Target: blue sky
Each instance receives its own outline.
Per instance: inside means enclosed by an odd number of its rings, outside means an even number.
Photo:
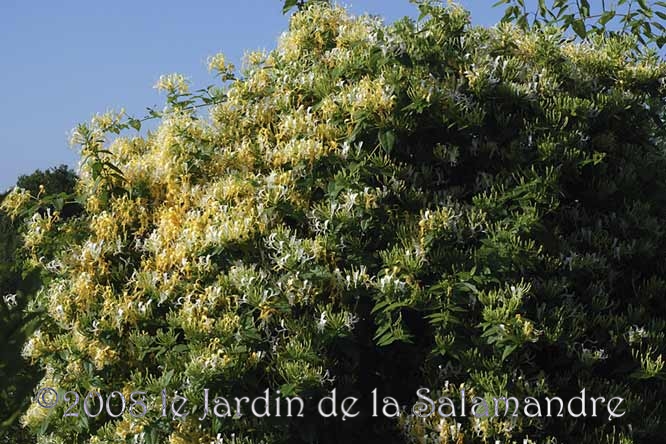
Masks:
[[[0,191],[13,186],[18,176],[64,163],[75,166],[79,156],[68,144],[69,131],[79,122],[86,121],[97,112],[123,108],[133,115],[144,116],[146,107],[162,107],[163,99],[152,87],[161,74],[179,72],[191,79],[193,87],[202,87],[215,82],[205,66],[207,57],[220,51],[237,64],[246,50],[274,48],[278,37],[287,27],[289,17],[281,15],[281,2],[277,0],[219,0],[175,1],[113,0],[104,2],[76,0],[53,1],[39,0],[0,0],[0,84],[4,88],[0,102]],[[390,22],[406,15],[416,17],[416,7],[405,0],[342,0],[356,14],[367,12],[380,15]],[[501,10],[490,6],[492,1],[469,0],[460,2],[469,9],[475,24],[492,25],[499,20]]]

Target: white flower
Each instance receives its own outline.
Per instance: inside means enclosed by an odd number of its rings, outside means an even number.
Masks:
[[[638,327],[636,324],[629,329],[627,333],[627,341],[631,344],[638,342],[647,337],[648,335],[644,327]]]
[[[330,374],[330,370],[327,369],[320,379],[322,384],[327,383],[331,383],[335,382],[335,376],[331,376]]]
[[[11,309],[17,305],[18,303],[16,300],[17,295],[15,294],[8,294],[3,297],[4,303],[9,307],[7,308]]]
[[[139,302],[138,305],[139,311],[143,314],[145,314],[148,308],[152,302],[152,300],[148,300],[147,302],[142,302],[144,301]]]
[[[41,339],[41,332],[38,328],[31,337],[25,343],[23,348],[21,352],[22,357],[27,359],[31,358],[34,351],[35,343]]]
[[[184,76],[180,74],[174,73],[175,74],[162,75],[159,79],[154,86],[155,89],[162,90],[166,91],[170,93],[187,93],[189,89],[188,84],[188,80]]]
[[[352,313],[346,313],[345,318],[345,326],[351,331],[353,330],[354,326],[358,321],[359,320],[357,316]]]
[[[325,311],[324,310],[321,314],[317,324],[317,327],[318,331],[322,332],[324,329],[327,322],[327,318],[326,320],[327,315]]]
[[[45,266],[48,271],[55,273],[61,270],[62,268],[62,263],[57,260],[53,260],[48,263]]]
[[[349,142],[345,141],[342,145],[341,154],[340,152],[341,156],[342,157],[346,159],[348,156],[350,150],[350,146]]]

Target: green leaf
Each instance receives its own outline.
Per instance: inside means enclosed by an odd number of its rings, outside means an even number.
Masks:
[[[519,7],[515,6],[511,6],[506,9],[504,15],[501,20],[501,21],[505,22],[510,21],[514,18],[516,17],[520,14],[520,10]]]
[[[614,10],[612,10],[603,13],[598,22],[600,25],[604,26],[615,17],[616,13]]]
[[[585,39],[587,36],[587,32],[585,24],[583,20],[581,19],[575,19],[571,24],[571,26],[574,31],[581,39]]]
[[[121,170],[111,162],[106,161],[102,163],[104,164],[104,166],[118,174],[121,178],[123,175],[123,171]]]
[[[280,386],[280,392],[283,396],[292,397],[297,395],[298,393],[298,385],[293,383],[286,383]]]
[[[289,11],[298,5],[298,0],[285,0],[282,12],[284,14],[288,13]]]
[[[528,14],[526,13],[522,15],[521,15],[516,22],[519,28],[524,29],[528,29],[529,25],[528,18]]]
[[[189,346],[186,344],[179,344],[175,346],[174,346],[172,350],[176,353],[183,353],[188,351],[189,350]]]
[[[517,345],[516,344],[513,344],[506,346],[503,352],[501,359],[503,362],[517,347]]]
[[[422,4],[418,6],[420,7],[419,8],[420,12],[417,20],[420,22],[428,16],[430,15],[430,12],[426,5]]]
[[[141,121],[137,119],[135,119],[131,118],[128,122],[131,127],[138,131],[140,131],[141,127]]]
[[[388,154],[392,153],[395,143],[395,136],[393,132],[389,130],[385,131],[380,131],[378,135],[379,142],[384,151]]]
[[[650,38],[650,39],[654,37],[652,30],[652,28],[649,22],[643,22],[641,26],[646,37]]]
[[[341,191],[345,189],[345,185],[340,183],[337,181],[333,181],[328,183],[327,189],[327,193],[329,198],[333,201],[335,200]]]
[[[378,302],[377,302],[373,308],[372,307],[371,314],[373,314],[377,312],[377,311],[382,310],[391,303],[390,302],[389,300],[382,300]]]
[[[95,162],[91,164],[91,171],[93,179],[97,179],[99,176],[101,172],[102,168],[102,163],[98,161]]]

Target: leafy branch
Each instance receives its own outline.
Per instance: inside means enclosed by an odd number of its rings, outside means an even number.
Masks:
[[[635,36],[640,44],[644,46],[650,46],[654,45],[661,49],[666,43],[666,2],[662,1],[647,2],[649,0],[622,0],[594,2],[597,8],[593,8],[589,0],[553,0],[548,3],[544,0],[537,0],[536,8],[530,9],[525,0],[498,0],[493,7],[507,5],[502,21],[514,23],[525,30],[546,25],[553,25],[561,28],[565,31],[571,29],[576,36],[584,40],[593,35],[605,35],[630,33]]]

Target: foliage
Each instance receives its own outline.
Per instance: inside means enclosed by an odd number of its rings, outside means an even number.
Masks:
[[[666,65],[650,53],[638,54],[630,37],[592,35],[587,42],[566,42],[553,27],[527,33],[507,23],[492,29],[471,27],[465,10],[420,2],[421,20],[384,25],[378,18],[349,16],[343,9],[316,2],[295,13],[275,52],[249,54],[243,71],[223,86],[206,119],[198,114],[199,101],[175,107],[190,96],[182,76],[173,75],[159,82],[170,98],[157,130],[147,135],[107,135],[127,123],[118,115],[97,116],[73,135],[84,153],[78,190],[86,212],[64,221],[49,213],[26,216],[21,192],[13,192],[2,205],[14,216],[27,218],[23,245],[36,263],[49,263],[50,279],[33,306],[49,315],[24,352],[47,372],[40,385],[81,393],[147,391],[150,402],[146,417],[63,417],[64,403],[48,413],[33,403],[22,421],[46,443],[160,443],[181,444],[223,442],[421,442],[468,443],[531,437],[539,442],[624,443],[657,442],[666,432],[664,394],[666,224],[666,160],[663,143]],[[620,421],[603,417],[419,418],[404,410],[399,418],[371,417],[371,389],[413,406],[420,386],[453,396],[466,387],[468,396],[561,397],[568,400],[584,389],[598,396],[625,398],[627,411]],[[215,395],[258,397],[267,389],[306,399],[306,418],[239,416],[199,420],[201,410],[179,420],[161,416],[159,393],[163,388],[202,407],[204,387]],[[335,387],[339,395],[361,398],[361,414],[353,419],[321,418],[314,402]],[[217,55],[213,65],[222,73],[230,67]]]
[[[318,2],[331,3],[327,0],[283,0],[283,13],[287,13],[291,11],[295,8],[299,11],[303,10],[307,5]]]
[[[19,236],[11,220],[0,212],[0,251],[2,255],[0,262],[0,324],[0,339],[3,345],[0,355],[0,377],[3,381],[7,381],[0,390],[0,422],[0,438],[5,440],[10,436],[16,438],[16,443],[30,442],[28,434],[16,427],[16,418],[21,412],[19,399],[25,399],[34,385],[39,379],[34,369],[26,371],[24,362],[20,357],[21,342],[25,340],[25,333],[20,331],[23,320],[20,314],[22,307],[20,303],[24,302],[23,298],[18,299],[17,290],[20,283],[20,276],[15,270],[14,253],[19,242]],[[21,390],[27,388],[27,391]]]
[[[21,350],[28,336],[39,326],[40,318],[36,312],[28,313],[24,312],[31,296],[40,286],[39,271],[26,264],[20,250],[21,239],[18,230],[7,214],[0,212],[0,283],[0,341],[3,345],[0,362],[0,379],[4,382],[0,394],[0,411],[4,413],[0,418],[0,438],[7,443],[10,435],[13,443],[34,442],[27,433],[19,428],[16,419],[26,410],[31,392],[36,384],[43,375],[36,367],[27,365],[25,360],[21,357]],[[37,197],[69,195],[74,191],[76,176],[66,165],[44,171],[38,170],[31,174],[20,176],[16,185],[28,193],[37,201]],[[63,218],[77,213],[75,204],[64,205]],[[44,206],[41,211],[48,210]],[[33,207],[32,211],[39,210]]]
[[[18,187],[24,189],[34,196],[45,193],[49,195],[72,192],[75,186],[77,177],[73,171],[68,166],[63,164],[57,167],[51,168],[44,171],[38,170],[28,175],[23,175],[18,178],[16,185]]]
[[[589,35],[598,35],[621,34],[634,36],[642,49],[652,46],[662,48],[666,42],[666,1],[634,0],[606,0],[591,2],[587,0],[536,0],[531,2],[524,0],[498,0],[492,5],[496,7],[505,5],[505,12],[502,21],[513,23],[525,31],[544,26],[557,26],[564,31],[571,30],[581,39],[587,39]],[[284,0],[283,13],[288,13],[295,8],[301,10],[314,0]],[[424,0],[410,0],[414,3],[420,3]]]
[[[666,43],[666,2],[662,1],[636,0],[604,0],[600,1],[578,0],[574,1],[564,0],[539,0],[531,3],[525,0],[498,0],[494,6],[506,5],[504,19],[515,23],[524,29],[536,26],[551,25],[561,26],[565,30],[571,29],[578,37],[585,39],[590,35],[603,35],[611,33],[628,34],[633,35],[643,45],[655,45],[661,49]]]

